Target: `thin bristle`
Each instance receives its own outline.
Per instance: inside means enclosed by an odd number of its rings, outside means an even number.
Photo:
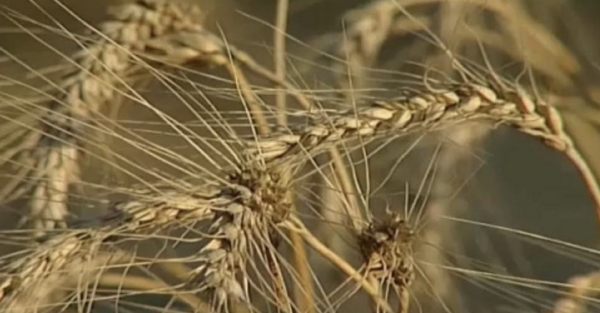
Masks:
[[[343,15],[342,29],[326,40],[333,54],[309,47],[327,60],[321,66],[330,76],[315,75],[318,85],[334,85],[319,91],[296,62],[311,62],[305,54],[293,59],[290,31],[294,31],[294,2],[278,0],[274,33],[274,71],[253,58],[227,30],[211,31],[205,16],[216,17],[191,5],[160,0],[138,0],[109,6],[107,20],[92,26],[63,2],[53,3],[87,30],[84,35],[71,33],[51,12],[33,1],[32,5],[55,25],[51,27],[8,8],[1,14],[21,32],[63,58],[60,65],[38,70],[18,54],[1,48],[7,63],[18,65],[27,72],[23,81],[2,75],[0,86],[36,93],[31,98],[0,91],[0,164],[12,170],[0,192],[1,203],[13,207],[26,223],[0,233],[0,242],[12,250],[0,259],[0,311],[9,313],[94,312],[234,312],[329,313],[350,311],[364,313],[454,312],[462,309],[462,299],[479,301],[479,290],[519,307],[569,313],[584,310],[598,275],[578,276],[567,284],[520,276],[501,266],[489,230],[588,264],[598,263],[596,250],[520,230],[452,216],[481,211],[454,210],[459,205],[471,210],[468,198],[456,198],[467,182],[455,173],[465,174],[467,157],[481,150],[500,126],[568,158],[579,172],[600,218],[600,186],[563,124],[563,91],[573,92],[581,67],[579,56],[539,23],[521,0],[495,1],[371,0]],[[41,35],[46,30],[78,44],[76,53],[62,53]],[[466,244],[485,248],[491,260],[474,259]],[[462,287],[458,280],[478,287],[477,291]],[[477,229],[463,238],[467,225]]]

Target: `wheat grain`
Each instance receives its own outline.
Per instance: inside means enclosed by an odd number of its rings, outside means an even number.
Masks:
[[[366,138],[392,132],[399,133],[407,133],[442,127],[467,121],[486,120],[515,127],[522,132],[542,139],[546,144],[559,151],[565,151],[571,147],[570,141],[564,133],[561,127],[560,117],[556,111],[540,100],[531,99],[521,88],[499,91],[480,85],[467,83],[450,89],[426,93],[419,93],[390,101],[378,101],[368,107],[354,111],[336,112],[328,112],[326,119],[314,116],[314,124],[288,133],[272,136],[248,143],[249,147],[248,153],[251,158],[264,160],[268,162],[287,162],[291,159],[315,155],[343,140],[360,137]]]

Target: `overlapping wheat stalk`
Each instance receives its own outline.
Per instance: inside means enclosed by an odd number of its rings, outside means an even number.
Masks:
[[[198,273],[205,278],[197,281],[207,285],[216,296],[220,305],[226,297],[243,298],[243,283],[236,282],[229,266],[244,269],[243,258],[250,246],[246,231],[250,231],[257,241],[264,242],[269,231],[268,224],[283,221],[280,217],[262,221],[258,216],[286,216],[280,213],[268,213],[279,207],[286,206],[281,195],[277,197],[277,185],[263,188],[260,176],[251,171],[248,178],[237,178],[244,173],[232,176],[233,181],[237,181],[237,187],[225,187],[209,196],[187,195],[174,193],[161,196],[151,202],[138,200],[120,205],[116,208],[123,212],[122,217],[108,218],[109,222],[70,234],[56,236],[44,243],[25,259],[20,259],[10,265],[11,272],[3,284],[4,288],[2,306],[13,309],[23,304],[21,295],[30,294],[42,286],[41,282],[69,264],[76,255],[89,257],[97,253],[99,245],[119,236],[120,232],[141,233],[149,227],[161,227],[164,223],[183,222],[187,219],[201,220],[213,216],[217,233],[224,237],[205,246],[207,265],[199,268]],[[338,112],[327,112],[329,118],[322,121],[322,115],[316,117],[312,126],[304,127],[292,132],[248,142],[247,159],[254,165],[257,160],[275,168],[297,164],[298,159],[305,159],[345,140],[360,137],[366,138],[387,133],[404,133],[423,131],[469,121],[480,120],[513,126],[525,133],[539,138],[551,147],[566,153],[573,147],[562,131],[554,109],[530,97],[518,88],[498,91],[478,85],[464,83],[445,90],[425,92],[388,102],[379,102],[358,111]],[[42,268],[41,277],[36,277],[28,272],[29,268]],[[241,249],[229,257],[230,249]],[[17,279],[25,274],[28,279]],[[42,266],[34,262],[45,262]]]
[[[40,243],[4,262],[0,284],[0,310],[8,312],[32,312],[59,307],[74,294],[82,293],[99,275],[112,269],[126,268],[138,262],[137,257],[119,246],[124,242],[134,241],[176,226],[193,229],[203,221],[202,246],[194,257],[193,269],[186,273],[185,283],[167,286],[182,294],[198,294],[204,301],[191,305],[192,310],[230,311],[236,305],[252,308],[250,274],[259,274],[255,259],[277,264],[270,268],[275,298],[273,302],[282,312],[293,312],[295,304],[289,301],[284,279],[274,269],[282,266],[277,254],[282,228],[297,233],[310,245],[353,279],[373,300],[377,311],[391,312],[391,305],[375,284],[391,284],[396,289],[401,313],[408,309],[408,290],[414,278],[412,253],[408,243],[412,233],[401,216],[392,214],[381,223],[371,220],[353,225],[355,238],[361,247],[366,271],[376,282],[365,281],[360,272],[331,252],[308,232],[306,226],[290,212],[292,204],[286,191],[295,180],[283,179],[317,155],[341,144],[361,146],[370,140],[387,135],[398,136],[441,129],[472,122],[509,126],[538,139],[550,147],[570,157],[581,170],[599,204],[598,187],[563,128],[560,116],[554,108],[516,84],[496,79],[484,80],[471,77],[468,81],[441,81],[425,79],[420,90],[408,90],[391,99],[375,101],[351,110],[312,110],[293,113],[310,121],[267,135],[261,135],[245,142],[243,153],[237,154],[235,168],[223,169],[222,177],[198,177],[204,182],[192,191],[184,188],[156,189],[130,194],[133,199],[113,205],[111,213],[92,220],[76,222],[66,229],[40,237]],[[137,46],[125,41],[117,42],[112,49],[123,52],[123,63],[103,61],[95,66],[113,65],[112,71],[122,75],[134,72],[144,61],[181,64],[193,60],[229,67],[235,78],[243,77],[239,69],[231,66],[223,43],[198,25],[194,24],[168,34],[148,39],[145,45]],[[71,143],[69,154],[77,151],[81,134],[65,134],[65,127],[72,133],[76,125],[93,123],[100,106],[78,112],[63,99],[66,109],[50,106],[47,123],[52,127],[43,131]],[[161,18],[181,11],[167,4],[160,5],[156,2],[142,1],[122,7],[117,24],[106,23],[103,31],[111,39],[110,25],[118,25],[132,17]],[[89,76],[79,73],[66,90],[78,96],[100,78],[111,82],[112,75],[103,76],[98,71]],[[98,103],[110,102],[123,82],[115,79],[111,91],[85,95]],[[45,216],[63,221],[67,210],[64,200],[62,206],[51,210]],[[46,177],[61,186],[61,198],[66,194],[69,179]],[[251,66],[252,62],[239,51],[233,51],[233,59]],[[244,100],[258,99],[246,86],[241,86]],[[54,224],[38,224],[38,228],[53,228]],[[347,207],[348,219],[353,220],[352,208]],[[274,76],[265,71],[258,71],[274,81]],[[169,7],[156,16],[154,10]],[[248,104],[250,114],[258,113]],[[54,286],[62,286],[66,290],[55,290]],[[283,89],[290,85],[279,81]]]
[[[507,60],[524,65],[562,89],[573,88],[573,76],[581,67],[573,53],[550,32],[537,21],[534,12],[530,13],[523,1],[447,1],[379,0],[370,2],[345,14],[344,18],[343,31],[326,37],[327,44],[334,43],[336,60],[332,64],[338,85],[349,103],[353,104],[372,89],[394,87],[377,78],[378,74],[385,77],[389,68],[396,68],[400,72],[408,70],[407,61],[415,57],[419,63],[435,64],[436,70],[452,77],[465,73],[452,66],[455,58],[447,55],[462,55],[468,62],[501,64]],[[452,237],[453,230],[439,217],[454,211],[458,207],[465,207],[465,203],[456,198],[455,190],[462,187],[456,181],[456,169],[466,167],[468,157],[483,143],[490,133],[489,128],[479,123],[468,123],[445,129],[440,135],[451,142],[442,147],[437,158],[436,177],[426,212],[429,226],[423,236],[428,238],[428,245],[421,247],[419,253],[435,263],[444,263],[440,246],[453,245],[442,239]],[[435,267],[426,266],[427,276],[436,278],[430,283],[438,286],[435,291],[449,302],[458,299],[457,294],[448,294],[456,289],[449,286],[450,280],[446,272]],[[425,39],[412,43],[408,38],[399,45],[392,45],[395,53],[391,60],[383,60],[382,50],[399,38],[409,37],[423,33],[431,35],[436,51],[432,50]],[[553,3],[548,5],[547,11],[559,15],[562,7]],[[479,61],[481,50],[485,50],[483,60]],[[492,20],[499,20],[498,24],[493,26]],[[589,173],[585,165],[583,171]],[[380,72],[376,68],[386,69]]]

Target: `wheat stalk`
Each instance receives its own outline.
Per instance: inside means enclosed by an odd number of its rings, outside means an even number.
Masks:
[[[156,199],[123,203],[114,208],[121,212],[118,217],[103,218],[106,222],[88,227],[75,235],[57,236],[37,248],[47,255],[40,257],[33,253],[29,262],[16,262],[8,283],[4,282],[4,297],[0,302],[6,307],[15,307],[14,299],[24,290],[40,288],[39,278],[29,277],[25,285],[17,277],[32,267],[31,262],[42,260],[51,260],[43,268],[53,269],[51,274],[70,263],[63,258],[48,257],[48,252],[68,257],[78,254],[81,247],[91,247],[110,239],[122,232],[138,233],[149,228],[157,228],[176,221],[181,223],[187,220],[199,221],[211,217],[214,231],[224,237],[212,241],[202,249],[208,255],[196,272],[197,277],[190,282],[203,282],[202,290],[210,290],[215,297],[217,306],[221,306],[226,296],[244,299],[243,283],[235,281],[233,270],[240,268],[240,260],[252,253],[250,241],[265,242],[271,232],[272,225],[282,221],[286,211],[285,198],[278,190],[282,187],[272,183],[273,178],[262,181],[261,174],[252,171],[233,175],[229,179],[238,187],[234,188],[227,186],[218,191],[201,195],[188,195],[166,194]],[[270,167],[288,166],[299,158],[306,158],[306,153],[314,154],[346,139],[392,132],[403,133],[474,120],[487,120],[511,125],[528,134],[541,138],[549,145],[557,150],[564,151],[570,148],[570,143],[557,126],[552,107],[544,107],[543,102],[534,102],[519,88],[501,93],[479,85],[467,84],[440,92],[411,96],[392,102],[380,102],[371,107],[352,112],[328,113],[330,120],[300,129],[297,133],[259,139],[249,151],[249,160],[268,162]],[[105,234],[98,238],[97,232]],[[84,254],[94,254],[88,250]]]
[[[273,276],[281,275],[277,255],[277,234],[281,226],[297,232],[316,250],[325,255],[349,276],[356,280],[375,301],[378,310],[391,312],[387,300],[371,283],[362,281],[360,273],[331,253],[303,227],[301,222],[288,216],[292,206],[286,195],[288,171],[326,150],[353,139],[368,139],[383,135],[399,135],[430,130],[475,121],[484,121],[512,126],[525,133],[541,139],[549,146],[574,158],[577,154],[569,138],[563,131],[559,114],[542,100],[532,97],[516,84],[486,86],[483,82],[449,83],[438,83],[437,89],[427,88],[419,92],[409,91],[400,98],[378,101],[365,108],[347,111],[311,111],[296,114],[311,119],[311,126],[302,125],[288,132],[260,136],[249,142],[239,168],[223,179],[227,184],[219,184],[210,180],[198,188],[201,194],[176,190],[136,194],[136,200],[119,203],[112,207],[115,212],[92,221],[73,225],[72,229],[60,231],[25,254],[7,263],[0,285],[0,310],[14,312],[36,312],[42,307],[59,305],[51,286],[58,285],[88,285],[98,273],[111,267],[126,267],[132,264],[131,257],[116,247],[119,242],[140,235],[143,239],[149,233],[174,225],[188,225],[203,221],[208,222],[208,233],[201,236],[208,241],[199,249],[197,262],[184,285],[177,287],[179,292],[205,293],[214,311],[233,310],[231,304],[236,303],[251,306],[249,288],[252,257],[269,261]],[[382,226],[374,221],[357,233],[367,271],[379,283],[392,283],[397,289],[401,313],[408,309],[408,288],[413,280],[411,252],[405,245],[405,222],[395,214],[386,218]],[[151,41],[152,54],[140,54],[144,60],[173,63],[180,57],[194,55],[192,59],[227,67],[234,76],[242,74],[231,63],[223,43],[205,31],[203,41],[190,40],[189,33],[184,32]],[[292,310],[283,279],[274,277],[278,308],[286,313]],[[243,53],[234,49],[231,58],[254,69]],[[243,97],[247,99],[254,98],[245,81],[240,88],[247,92]],[[91,115],[75,121],[92,122],[95,116]],[[182,43],[193,43],[179,51]],[[275,78],[280,85],[287,86],[280,78]],[[132,56],[129,62],[136,63],[140,61]],[[158,48],[162,53],[152,55]]]

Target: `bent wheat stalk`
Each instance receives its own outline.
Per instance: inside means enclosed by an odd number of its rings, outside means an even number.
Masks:
[[[596,215],[600,221],[600,187],[587,164],[574,145],[569,135],[564,131],[562,119],[558,111],[541,99],[535,98],[518,85],[513,85],[494,83],[495,87],[487,87],[479,83],[467,82],[468,83],[451,84],[447,87],[436,90],[429,89],[424,92],[414,92],[410,95],[388,101],[376,101],[369,107],[343,112],[329,112],[324,118],[322,114],[307,114],[313,118],[313,125],[294,130],[290,133],[274,135],[250,143],[247,152],[250,158],[259,158],[272,163],[284,163],[298,158],[303,159],[320,153],[324,150],[345,140],[360,138],[367,139],[375,136],[392,133],[401,134],[441,128],[466,122],[479,120],[511,126],[526,134],[542,140],[547,146],[566,155],[579,171],[585,182],[596,206]]]

